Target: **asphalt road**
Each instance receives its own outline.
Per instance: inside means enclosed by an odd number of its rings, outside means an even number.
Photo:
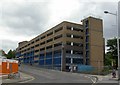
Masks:
[[[21,65],[19,69],[24,72],[27,73],[35,78],[34,80],[27,82],[30,83],[92,83],[91,79],[86,76],[87,75],[81,74],[68,72],[64,72],[52,70],[37,68],[39,67],[35,67],[28,65]]]

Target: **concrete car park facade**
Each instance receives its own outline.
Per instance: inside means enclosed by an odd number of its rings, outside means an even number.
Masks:
[[[64,21],[52,28],[34,38],[29,41],[25,41],[19,42],[18,46],[16,50],[16,58],[17,58],[23,63],[28,63],[40,66],[41,67],[49,68],[54,69],[58,69],[64,71],[68,70],[70,66],[75,65],[73,66],[82,65],[90,65],[94,67],[100,68],[101,70],[104,65],[103,63],[104,59],[104,47],[103,28],[103,24],[102,19],[96,18],[89,16],[91,17],[86,18],[82,20],[82,24],[74,23],[66,21]]]

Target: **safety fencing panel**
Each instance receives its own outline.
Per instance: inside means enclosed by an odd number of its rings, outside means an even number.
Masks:
[[[18,71],[18,61],[14,60],[6,59],[2,59],[2,61],[0,65],[0,74],[4,75],[5,73],[5,75],[8,74],[13,73],[17,73]]]

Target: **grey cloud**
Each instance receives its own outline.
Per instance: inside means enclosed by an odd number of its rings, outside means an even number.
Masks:
[[[116,19],[115,21],[116,17],[115,16],[107,14],[104,14],[104,11],[107,10],[111,12],[116,13],[117,9],[117,3],[115,2],[88,2],[90,3],[86,2],[82,2],[82,9],[80,8],[72,13],[71,14],[70,18],[68,18],[72,21],[80,22],[80,20],[90,15],[94,16],[99,17],[102,19],[103,19],[103,26],[104,36],[106,39],[115,37],[117,34],[116,35],[117,31],[117,30],[115,26],[116,26]],[[81,0],[79,3],[81,4]]]
[[[33,35],[37,35],[44,31],[46,29],[44,28],[48,23],[49,22],[51,24],[49,21],[50,12],[49,9],[49,3],[47,2],[34,2],[24,3],[23,1],[23,4],[15,4],[11,3],[3,4],[2,9],[2,25],[3,25],[10,28],[9,30],[11,34],[12,33],[16,35],[26,35],[28,36]],[[75,10],[71,13],[70,17],[67,18],[68,21],[72,21],[77,23],[81,22],[79,21],[87,16],[85,15],[89,15],[91,14],[99,16],[103,19],[104,27],[104,37],[107,39],[116,36],[117,29],[116,29],[114,28],[116,27],[111,25],[116,25],[115,22],[115,16],[110,15],[106,15],[102,12],[104,12],[104,10],[108,10],[112,12],[116,12],[117,7],[117,3],[115,2],[90,2],[89,0],[89,3],[84,1],[81,3],[82,0],[79,0],[80,6],[81,7]],[[11,48],[16,48],[18,42],[16,42],[8,40],[2,40],[3,43],[2,48],[9,50],[7,49]]]
[[[5,40],[0,40],[1,43],[0,48],[2,49],[7,53],[10,49],[15,50],[17,46],[18,41],[17,43],[17,41]]]
[[[104,28],[104,37],[107,39],[112,38],[117,36],[117,32],[116,23],[116,16],[108,14],[102,14],[103,18]],[[107,1],[106,3],[102,3],[100,6],[100,9],[104,11],[106,10],[113,13],[116,13],[117,9],[117,3],[115,2],[110,2],[108,3]]]
[[[40,33],[44,27],[45,23],[47,23],[48,19],[49,19],[49,15],[47,14],[49,14],[48,7],[46,3],[34,3],[28,2],[30,3],[26,3],[22,5],[17,5],[19,6],[12,4],[11,4],[7,6],[5,6],[7,5],[3,6],[2,11],[2,20],[4,25],[10,28],[10,32],[11,32],[18,35],[18,34],[21,35],[32,35]]]

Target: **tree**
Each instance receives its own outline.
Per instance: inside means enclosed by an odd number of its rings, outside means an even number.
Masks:
[[[7,53],[7,58],[10,59],[15,58],[15,50],[11,51],[13,50],[9,50],[8,55]]]
[[[107,52],[105,56],[105,62],[104,62],[106,66],[112,66],[112,57],[111,53]]]
[[[117,63],[118,59],[117,52],[117,38],[113,38],[115,39],[111,39],[107,40],[107,45],[106,46],[108,47],[107,51],[108,51],[105,56],[105,65],[112,65],[112,62],[115,67],[116,69],[118,65],[118,61]]]
[[[4,50],[0,50],[0,54],[1,56],[5,56],[6,58],[6,54]]]

